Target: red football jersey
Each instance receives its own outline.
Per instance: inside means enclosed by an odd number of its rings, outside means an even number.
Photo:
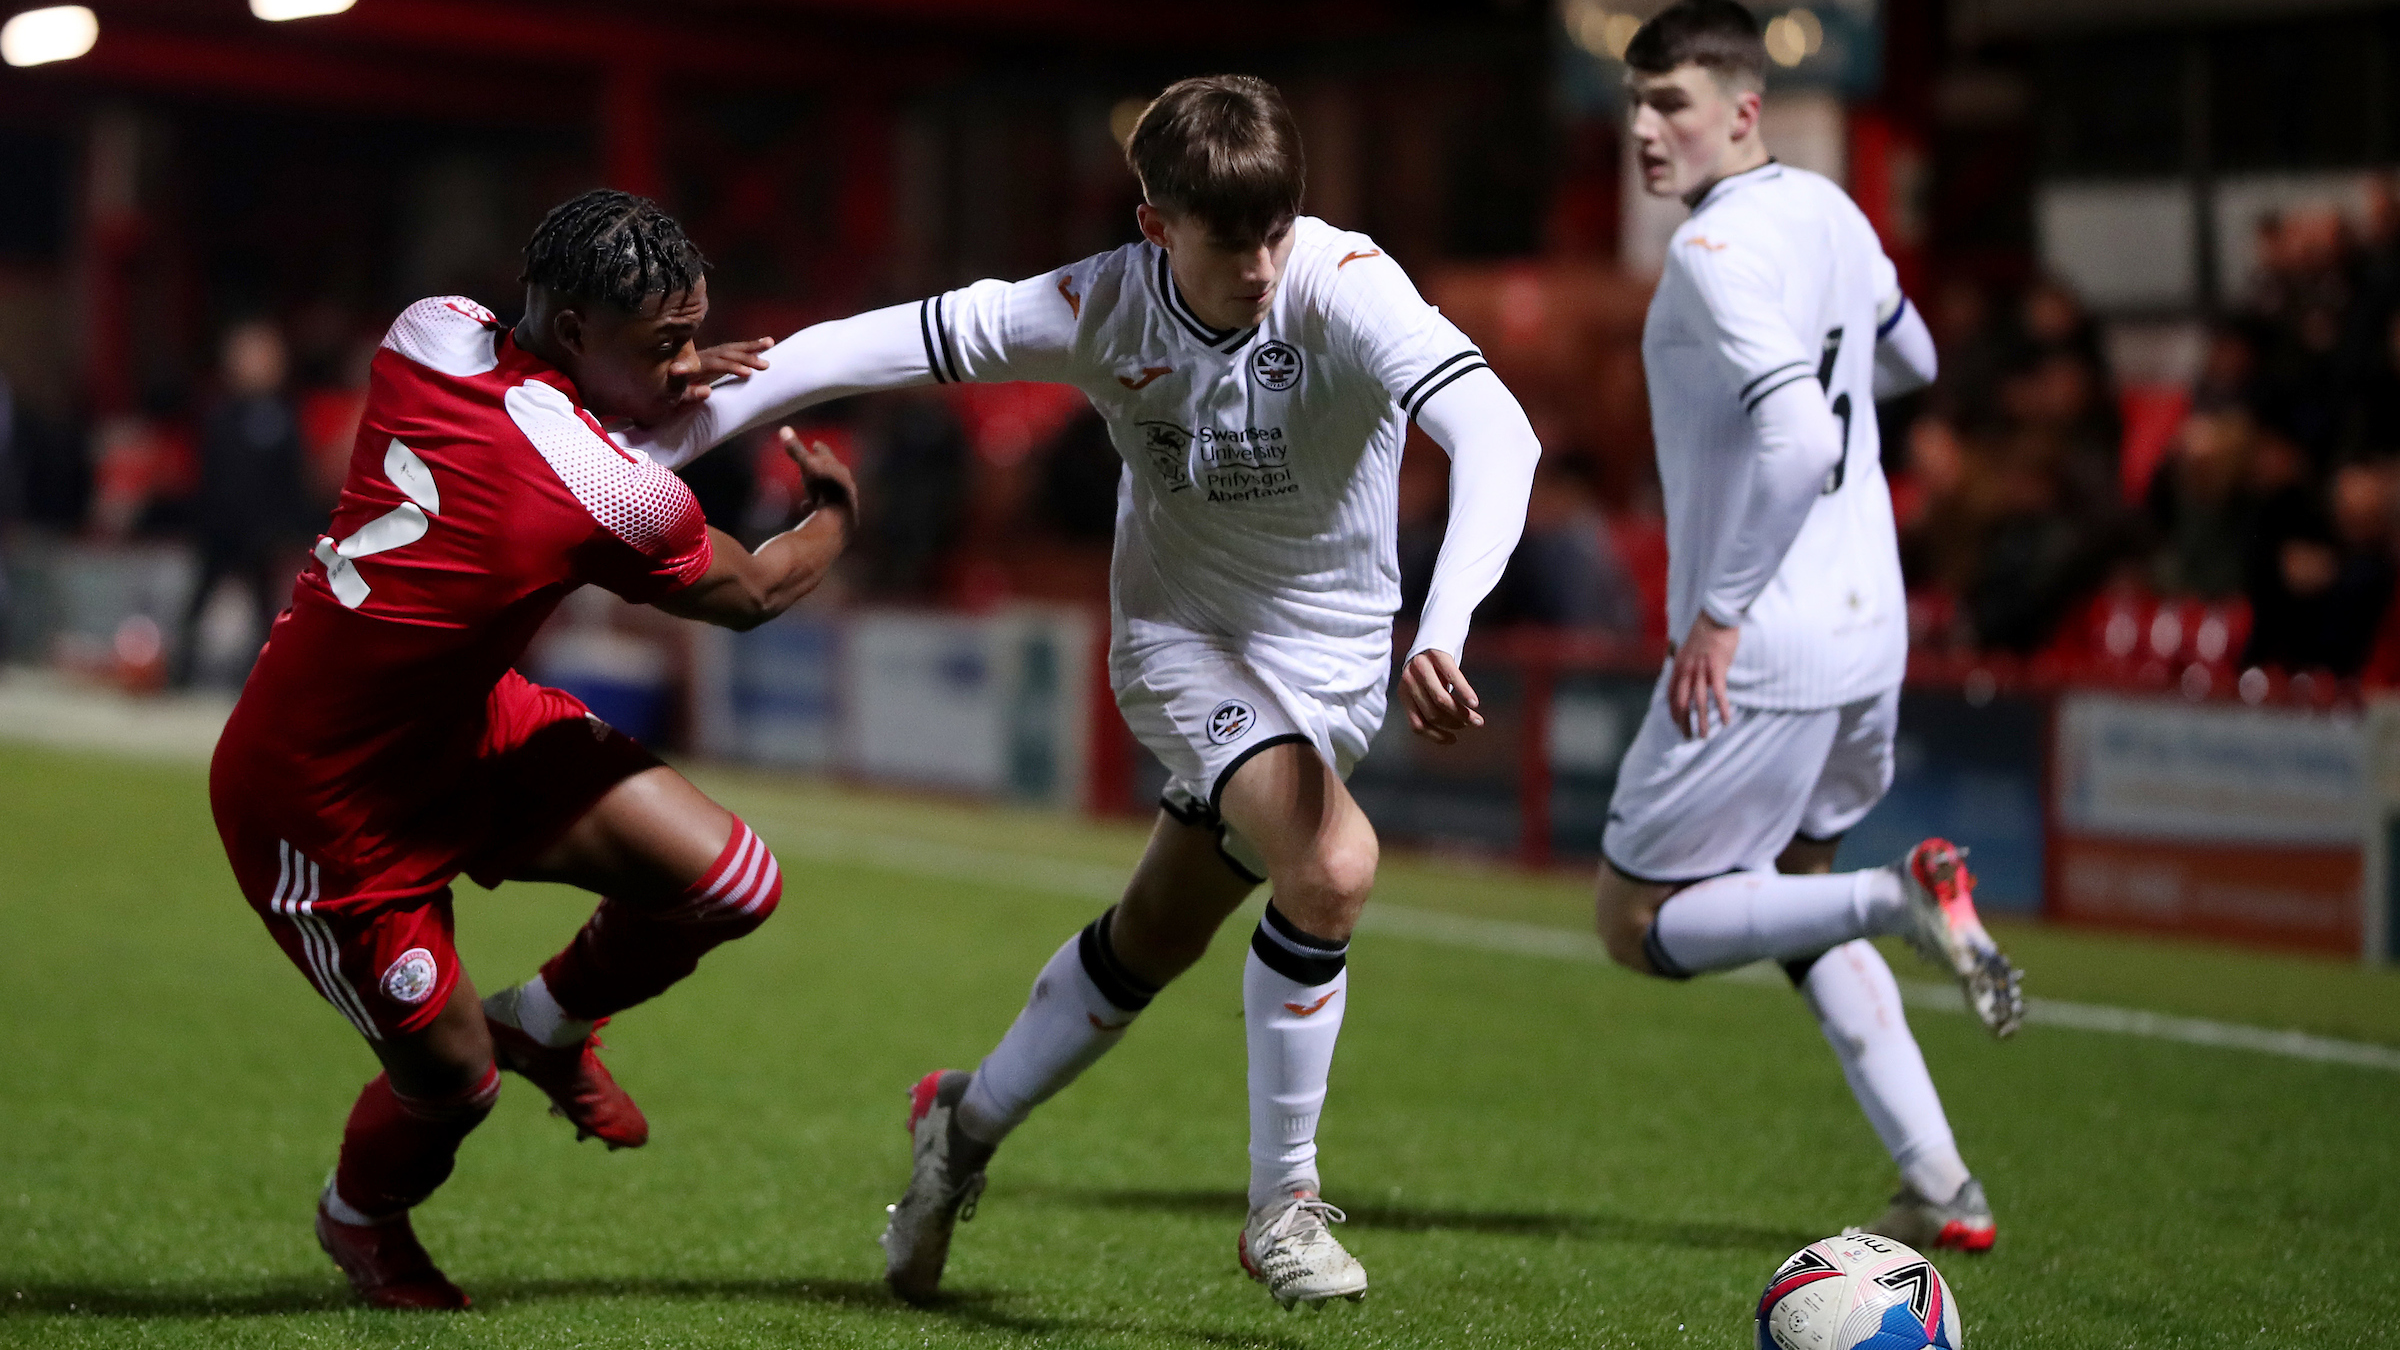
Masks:
[[[267,816],[292,847],[345,859],[362,875],[405,887],[416,855],[428,873],[441,871],[445,819],[463,807],[474,764],[526,730],[502,726],[510,669],[564,595],[589,582],[639,602],[669,594],[702,576],[712,560],[701,509],[677,476],[607,437],[564,374],[523,350],[485,308],[449,296],[414,303],[393,324],[374,360],[365,410],[338,505],[249,679],[218,749],[216,772],[222,809]]]

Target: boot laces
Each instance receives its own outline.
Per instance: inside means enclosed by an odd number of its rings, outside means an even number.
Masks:
[[[1346,1222],[1346,1214],[1337,1207],[1315,1196],[1307,1196],[1297,1200],[1283,1211],[1268,1227],[1263,1236],[1273,1242],[1295,1237],[1304,1239],[1326,1232],[1328,1224]]]

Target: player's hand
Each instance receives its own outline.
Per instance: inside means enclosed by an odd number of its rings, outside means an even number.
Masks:
[[[677,411],[706,401],[716,380],[729,376],[746,380],[752,372],[766,370],[769,364],[762,354],[776,344],[771,336],[756,339],[728,342],[695,352],[670,365],[668,374],[683,376],[687,381],[677,407]]]
[[[1729,725],[1732,719],[1726,680],[1739,642],[1740,629],[1719,624],[1705,612],[1700,613],[1676,654],[1669,685],[1670,712],[1677,726],[1689,737],[1704,737],[1710,732],[1710,710],[1715,709],[1717,727]]]
[[[804,442],[791,427],[779,428],[780,445],[800,471],[808,500],[814,510],[833,510],[841,515],[845,537],[855,528],[857,517],[857,490],[852,472],[824,442]]]
[[[1401,684],[1413,732],[1442,745],[1454,744],[1461,730],[1485,725],[1479,710],[1479,700],[1450,654],[1429,648],[1409,660],[1404,669]]]

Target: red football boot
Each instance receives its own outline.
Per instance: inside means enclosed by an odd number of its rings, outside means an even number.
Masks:
[[[314,1227],[320,1246],[342,1270],[359,1296],[375,1307],[400,1310],[465,1310],[472,1301],[436,1267],[418,1240],[406,1213],[375,1225],[351,1225],[332,1218],[319,1203]]]
[[[648,1127],[644,1115],[595,1054],[602,1044],[596,1032],[577,1044],[563,1047],[545,1046],[521,1030],[486,1015],[498,1065],[529,1080],[552,1100],[552,1113],[575,1124],[578,1140],[599,1137],[611,1150],[641,1147],[648,1139]],[[594,1026],[606,1025],[603,1017]]]

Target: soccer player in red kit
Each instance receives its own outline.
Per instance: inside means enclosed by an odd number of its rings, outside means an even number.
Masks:
[[[769,620],[815,587],[846,543],[856,518],[853,480],[832,454],[783,432],[817,509],[753,553],[711,527],[679,478],[609,437],[609,422],[648,422],[706,396],[707,377],[757,366],[758,342],[695,352],[692,338],[707,310],[705,263],[674,221],[645,199],[595,191],[553,209],[525,247],[526,316],[511,330],[468,299],[428,298],[403,311],[376,354],[366,409],[340,500],[226,727],[211,764],[211,805],[239,886],[288,956],[364,1037],[385,1068],[358,1097],[315,1218],[319,1241],[367,1301],[390,1308],[465,1308],[469,1299],[436,1268],[412,1232],[408,1213],[449,1175],[459,1143],[491,1111],[504,1067],[536,1083],[579,1131],[621,1148],[643,1144],[648,1125],[594,1054],[594,1027],[688,975],[709,948],[752,931],[774,911],[782,888],[775,858],[747,826],[566,693],[532,684],[511,668],[562,596],[589,583],[676,614],[741,629]],[[453,948],[451,880],[462,872],[488,887],[508,879],[565,882],[604,896],[582,930],[530,980],[480,1001]]]

